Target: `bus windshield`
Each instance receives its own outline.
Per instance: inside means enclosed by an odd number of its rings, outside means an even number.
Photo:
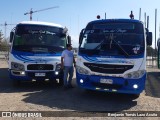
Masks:
[[[104,25],[93,25],[92,29],[86,29],[83,36],[82,41],[82,42],[79,47],[80,48],[79,52],[83,54],[88,54],[93,55],[91,54],[97,55],[95,54],[102,55],[123,55],[127,56],[134,55],[140,55],[144,53],[145,44],[144,39],[143,29],[140,29],[143,31],[139,32],[141,31],[136,32],[134,24],[130,24],[126,26],[123,24],[112,24],[114,25],[110,24],[109,25],[105,27]]]
[[[66,35],[62,33],[63,29],[62,28],[46,26],[34,25],[21,25],[17,26],[15,37],[13,43],[13,49],[16,50],[20,51],[37,52],[56,52],[64,50],[65,46],[66,48],[66,43],[67,39]]]

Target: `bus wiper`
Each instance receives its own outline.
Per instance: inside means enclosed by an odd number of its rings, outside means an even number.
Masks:
[[[110,38],[111,40],[110,45],[110,49],[111,47],[112,41],[116,43],[117,46],[118,44],[118,46],[122,52],[123,52],[126,57],[129,57],[130,56],[123,48],[118,42],[114,40],[114,37],[113,32]]]
[[[101,41],[101,43],[97,46],[94,48],[94,50],[99,48],[105,41],[106,40],[108,39],[105,34],[104,32],[104,34],[105,40]],[[110,50],[111,48],[112,41],[114,38],[112,37],[114,37],[112,33],[109,37],[110,41]]]
[[[102,42],[93,49],[94,50],[95,50],[99,48],[104,42],[106,40],[102,40],[104,41],[100,41]]]
[[[114,36],[113,33],[112,33],[109,38],[110,40],[110,47],[111,49],[112,41],[116,43],[116,44],[127,58],[128,57],[130,56],[123,48],[118,42],[114,40]],[[98,49],[105,41],[104,39],[103,41],[100,41],[102,42],[93,49],[94,50]],[[105,38],[106,39],[108,39],[105,34],[104,32]]]
[[[114,39],[113,33],[109,35],[111,36],[109,37],[110,41],[110,48],[111,50],[112,42]]]

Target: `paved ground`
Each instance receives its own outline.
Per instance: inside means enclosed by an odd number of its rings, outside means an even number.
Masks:
[[[36,82],[32,83],[24,83],[18,87],[13,86],[12,82],[8,76],[7,65],[6,61],[1,60],[0,63],[0,111],[80,111],[77,113],[62,112],[56,113],[60,116],[71,116],[69,117],[58,117],[53,119],[65,119],[65,120],[72,119],[107,119],[102,116],[106,115],[104,114],[101,115],[102,111],[115,111],[119,112],[126,111],[160,111],[160,70],[151,68],[148,68],[148,75],[146,83],[146,87],[144,91],[138,99],[131,99],[131,96],[124,95],[118,94],[112,94],[97,92],[87,92],[81,89],[76,86],[75,76],[73,81],[75,88],[65,91],[61,87],[57,87],[52,84],[47,82],[39,83]],[[133,117],[124,117],[124,119],[152,119],[149,117],[139,117],[141,118]],[[98,111],[101,113],[88,113],[84,111]],[[76,116],[81,116],[81,112],[84,117],[76,118]],[[123,119],[123,117],[117,117],[117,119]],[[54,118],[41,118],[44,119],[52,119]],[[100,116],[98,117],[92,117],[90,116]],[[110,117],[108,119],[115,119]],[[158,119],[157,117],[153,119]],[[17,119],[19,118],[14,118]]]

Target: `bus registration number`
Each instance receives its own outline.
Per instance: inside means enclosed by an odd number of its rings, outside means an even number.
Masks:
[[[111,79],[105,79],[101,78],[100,81],[100,83],[109,84],[113,84],[113,80]]]
[[[35,76],[38,77],[43,77],[47,75],[44,73],[35,73]]]

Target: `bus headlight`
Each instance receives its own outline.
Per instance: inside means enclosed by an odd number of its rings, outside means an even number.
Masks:
[[[145,70],[140,70],[132,72],[131,72],[127,74],[124,75],[124,78],[129,79],[138,79],[142,77],[146,72]]]
[[[80,67],[81,66],[76,66],[76,69],[79,74],[91,75],[90,74],[90,72],[84,68]]]
[[[56,67],[55,71],[55,75],[59,75],[59,74],[61,70],[61,64],[57,64]]]
[[[61,69],[61,64],[57,64],[56,67],[55,71],[60,71]]]
[[[19,63],[13,62],[11,62],[11,69],[20,71],[24,71],[25,69],[24,65]]]

